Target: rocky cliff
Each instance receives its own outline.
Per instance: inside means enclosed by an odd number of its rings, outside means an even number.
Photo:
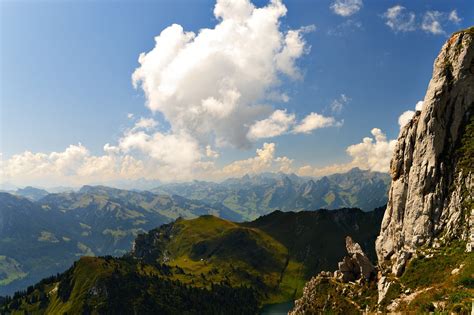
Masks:
[[[352,257],[346,257],[339,265],[339,271],[332,275],[324,271],[313,278],[306,284],[302,298],[296,301],[292,314],[314,314],[329,311],[344,314],[357,314],[371,312],[427,313],[432,312],[466,314],[471,312],[474,295],[474,254],[472,250],[474,239],[474,118],[472,114],[474,110],[474,27],[452,35],[443,47],[434,64],[434,71],[423,103],[423,107],[401,131],[391,163],[391,174],[392,180],[387,208],[384,215],[380,233],[376,241],[376,252],[378,260],[378,277],[361,277],[362,271],[353,276],[354,271],[359,271],[360,261],[355,261],[353,246],[348,242],[348,251]],[[374,272],[369,265],[370,275]]]
[[[462,139],[470,122],[474,104],[474,28],[454,34],[443,46],[439,55],[435,61],[433,75],[426,94],[421,112],[417,112],[411,121],[401,130],[391,163],[392,182],[389,194],[389,200],[382,224],[381,231],[376,243],[376,248],[379,264],[388,271],[400,277],[406,264],[416,249],[424,245],[435,246],[455,238],[467,239],[470,227],[468,220],[473,193],[472,152],[463,151],[462,147],[472,145],[472,139]]]

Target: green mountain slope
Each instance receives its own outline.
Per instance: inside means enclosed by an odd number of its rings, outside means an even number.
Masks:
[[[170,222],[178,217],[192,218],[205,214],[212,214],[239,220],[239,216],[224,207],[214,208],[199,201],[194,201],[178,196],[157,195],[149,192],[137,192],[115,189],[102,186],[93,187],[85,186],[79,192],[50,194],[37,202],[5,193],[0,193],[0,294],[10,294],[14,291],[36,282],[49,275],[64,271],[78,257],[86,255],[123,255],[129,250],[136,236],[164,223]]]
[[[333,211],[275,212],[253,222],[237,223],[208,215],[189,220],[180,219],[138,236],[135,241],[131,252],[121,258],[104,257],[100,258],[82,258],[67,272],[44,281],[6,301],[4,308],[13,311],[74,313],[90,310],[106,313],[111,311],[115,305],[121,305],[131,312],[160,309],[165,301],[187,300],[193,296],[198,300],[209,298],[203,309],[210,307],[218,300],[222,300],[224,306],[239,313],[254,313],[259,305],[290,300],[301,295],[304,282],[327,265],[335,267],[344,254],[344,244],[332,243],[336,239],[350,235],[364,244],[373,244],[373,239],[378,231],[383,213],[382,209],[367,213],[357,209],[344,209]],[[247,309],[243,312],[241,302],[248,299]],[[325,236],[329,230],[333,231],[329,237]],[[367,251],[374,252],[373,245]]]
[[[72,234],[62,222],[64,222],[61,217],[43,209],[25,198],[15,196],[5,193],[0,193],[0,292],[4,294],[23,287],[37,281],[46,276],[66,269],[81,253],[77,242],[72,241]]]
[[[260,229],[273,237],[285,246],[296,260],[303,263],[306,267],[306,276],[310,277],[321,270],[336,270],[338,261],[342,258],[341,254],[345,251],[344,239],[340,239],[340,235],[349,235],[363,247],[370,258],[375,261],[374,242],[378,232],[373,227],[379,226],[385,208],[378,208],[370,212],[363,212],[359,210],[346,208],[346,209],[335,210],[303,211],[300,216],[292,212],[285,212],[277,211],[248,223],[242,225]]]

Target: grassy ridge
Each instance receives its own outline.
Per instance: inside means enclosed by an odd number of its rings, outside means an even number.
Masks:
[[[49,194],[35,202],[22,197],[0,192],[0,222],[4,222],[0,227],[0,255],[7,256],[0,264],[0,295],[10,294],[36,282],[49,275],[65,271],[75,260],[84,255],[108,255],[121,256],[128,252],[136,236],[164,223],[168,223],[178,217],[193,218],[209,213],[239,221],[239,216],[221,207],[215,208],[198,201],[193,201],[182,197],[157,195],[149,192],[135,192],[100,186],[85,186],[78,192]],[[15,260],[21,271],[12,264]]]
[[[224,282],[232,286],[252,286],[257,290],[263,301],[280,302],[293,296],[296,291],[300,291],[304,283],[303,272],[304,266],[290,257],[287,248],[268,234],[258,229],[248,227],[212,216],[204,216],[191,220],[178,220],[173,227],[172,237],[167,241],[168,236],[159,229],[149,232],[148,237],[163,239],[158,241],[165,243],[165,247],[159,249],[159,254],[153,254],[154,262],[164,262],[171,266],[177,266],[185,272],[171,277],[186,284],[201,286],[208,286],[213,283],[219,283]],[[142,246],[146,247],[146,242],[139,239],[136,243],[136,248]],[[144,249],[135,249],[139,251]]]
[[[118,305],[132,313],[140,311],[182,313],[183,309],[175,308],[165,311],[165,305],[181,305],[192,296],[196,305],[211,312],[216,303],[236,313],[242,313],[244,305],[253,314],[263,304],[283,302],[299,297],[306,281],[320,270],[321,266],[335,266],[345,253],[344,244],[331,244],[337,233],[342,240],[348,234],[369,244],[377,233],[383,213],[382,209],[369,214],[356,209],[342,209],[344,210],[289,213],[276,212],[253,222],[237,223],[208,215],[189,220],[179,219],[137,237],[131,252],[121,258],[105,257],[85,257],[76,262],[68,271],[17,294],[14,298],[6,301],[4,308],[10,311],[26,311],[30,313],[76,313],[85,311],[109,312]],[[323,248],[335,255],[326,257]],[[324,237],[328,228],[333,232]],[[311,257],[320,254],[319,261]],[[320,233],[310,232],[321,229]]]

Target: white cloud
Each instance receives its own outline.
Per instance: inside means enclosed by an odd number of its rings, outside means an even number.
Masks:
[[[374,138],[365,137],[361,143],[349,146],[346,151],[353,159],[352,163],[363,169],[368,169],[373,171],[386,172],[388,171],[396,140],[387,140],[386,136],[379,128],[375,128],[370,131]]]
[[[278,172],[287,173],[287,174],[293,172],[292,165],[292,163],[295,161],[285,156],[282,157],[276,157],[274,161],[278,168]]]
[[[458,15],[457,10],[452,10],[449,14],[448,18],[449,20],[450,21],[456,24],[459,24],[462,20]]]
[[[140,129],[149,130],[154,129],[158,124],[158,122],[151,118],[147,118],[141,117],[135,124],[134,129],[136,130]]]
[[[423,107],[423,104],[424,102],[420,100],[420,101],[417,102],[415,106],[416,111],[421,111]]]
[[[214,172],[214,176],[222,178],[229,177],[241,176],[246,174],[259,173],[266,171],[280,171],[288,173],[292,171],[291,166],[293,161],[287,157],[275,157],[275,153],[276,147],[275,143],[264,143],[262,148],[256,150],[256,156],[251,158],[235,161]]]
[[[459,24],[462,19],[458,15],[456,9],[449,12],[444,12],[433,10],[426,11],[422,16],[421,23],[416,23],[416,14],[413,12],[407,12],[406,8],[400,5],[397,5],[390,8],[383,14],[383,18],[386,20],[386,24],[395,32],[404,32],[413,31],[420,29],[428,33],[436,35],[441,35],[446,33],[443,27],[448,22]]]
[[[212,149],[210,145],[207,145],[206,148],[206,156],[210,158],[218,158],[220,156],[218,152],[213,150]]]
[[[206,164],[202,162],[202,155],[195,140],[185,135],[171,134],[165,134],[158,132],[147,133],[144,129],[139,131],[131,129],[120,139],[117,147],[106,143],[103,154],[93,155],[87,148],[80,144],[70,146],[61,152],[43,153],[33,153],[28,151],[13,156],[2,162],[0,172],[2,176],[2,181],[8,181],[20,186],[25,185],[51,186],[64,185],[80,185],[88,183],[102,183],[114,180],[125,179],[131,180],[140,178],[157,179],[165,181],[188,180],[193,179],[196,173]],[[218,153],[211,150],[207,154],[212,153],[214,158],[218,157]]]
[[[407,124],[410,122],[413,117],[415,113],[415,111],[410,110],[403,112],[399,117],[398,122],[401,130],[406,124]]]
[[[291,125],[295,123],[295,114],[287,114],[286,110],[276,110],[266,119],[261,120],[256,122],[249,128],[248,137],[250,139],[257,139],[275,137],[287,132]]]
[[[125,153],[136,151],[145,155],[153,159],[159,164],[178,170],[186,170],[191,168],[193,164],[201,159],[201,155],[198,143],[191,137],[185,133],[160,133],[162,132],[147,133],[143,131],[132,131],[126,133],[119,141],[118,147]]]
[[[281,81],[285,76],[291,79],[301,79],[302,75],[295,62],[310,49],[303,39],[303,33],[316,30],[314,25],[289,30],[281,28],[281,20],[286,14],[287,10],[280,0],[272,0],[266,6],[257,8],[248,0],[217,0],[213,13],[218,21],[215,27],[201,30],[196,33],[184,31],[182,26],[174,24],[163,30],[155,39],[155,47],[139,57],[139,66],[132,75],[132,81],[135,87],[143,88],[147,101],[147,106],[153,112],[160,112],[171,127],[169,131],[157,131],[158,122],[151,118],[142,117],[118,139],[116,144],[106,143],[101,154],[93,155],[82,145],[71,146],[62,152],[44,153],[24,152],[1,162],[2,177],[21,182],[37,182],[44,186],[50,179],[54,184],[83,183],[111,180],[116,177],[131,179],[137,176],[163,180],[182,180],[223,174],[211,159],[217,158],[220,154],[212,148],[230,144],[238,148],[251,147],[253,141],[261,137],[273,136],[281,132],[287,132],[294,124],[294,114],[287,114],[285,110],[274,110],[266,101],[288,102],[289,97],[281,88]],[[232,164],[226,170],[251,163],[251,169],[264,169],[269,162],[265,157],[274,151],[274,144],[269,144],[256,151],[258,156]],[[292,159],[272,156],[270,167],[288,169]],[[134,120],[135,116],[129,112],[128,119]]]
[[[120,153],[120,148],[119,148],[116,146],[111,145],[108,143],[106,143],[103,148],[104,152],[106,152],[108,154],[116,154]]]
[[[435,35],[444,34],[445,34],[445,30],[444,32],[442,25],[441,27],[441,21],[443,18],[443,13],[438,11],[427,11],[424,15],[421,27],[425,32],[430,33]]]
[[[313,130],[333,126],[338,126],[342,125],[342,122],[338,122],[332,117],[326,117],[322,115],[315,113],[311,113],[303,119],[298,125],[293,128],[293,133],[309,133]]]
[[[433,10],[431,11],[426,11],[424,15],[422,20],[421,29],[426,32],[435,35],[446,35],[447,33],[442,26],[446,26],[447,22],[450,22],[454,24],[459,24],[462,19],[458,15],[456,9],[449,12],[442,12]]]
[[[53,152],[48,154],[42,153],[34,153],[27,151],[23,153],[14,155],[2,163],[1,167],[2,179],[20,185],[56,186],[59,185],[75,185],[93,182],[97,180],[105,180],[124,177],[131,178],[135,177],[144,171],[143,163],[128,155],[119,156],[112,154],[108,154],[100,156],[93,156],[86,147],[81,144],[76,145],[71,145],[62,152]],[[110,149],[110,146],[106,145],[104,149]]]
[[[337,122],[334,117],[327,117],[313,112],[308,115],[298,123],[294,114],[288,114],[286,110],[276,110],[267,118],[256,122],[250,126],[249,131],[248,138],[254,140],[275,137],[290,132],[294,134],[303,133],[308,134],[317,129],[336,126],[341,126],[343,121]]]
[[[165,181],[177,181],[197,179],[221,179],[229,177],[242,176],[248,173],[258,173],[268,171],[274,172],[279,171],[288,173],[292,171],[293,160],[285,156],[276,156],[276,143],[264,143],[262,147],[256,150],[256,155],[247,159],[233,161],[219,168],[214,161],[205,161],[195,157],[188,160],[187,156],[199,155],[199,151],[189,151],[193,145],[183,143],[188,139],[180,139],[173,135],[164,135],[159,133],[147,134],[142,131],[126,134],[118,146],[112,146],[107,143],[104,147],[104,154],[94,155],[83,145],[71,145],[62,152],[40,153],[25,152],[0,161],[0,173],[2,182],[10,182],[18,186],[34,185],[44,187],[49,187],[61,185],[76,186],[86,184],[91,184],[107,183],[115,180],[154,179]],[[209,146],[206,149],[206,156],[210,158],[216,158],[220,155]],[[179,156],[175,155],[178,151],[176,146],[180,147],[185,151]]]
[[[174,24],[166,28],[155,39],[156,45],[150,52],[141,54],[139,58],[140,65],[132,75],[133,84],[142,88],[147,98],[147,106],[153,111],[162,113],[171,126],[172,132],[184,132],[195,137],[200,144],[205,145],[215,141],[217,145],[231,144],[236,147],[250,147],[249,128],[253,122],[267,116],[273,111],[270,105],[261,105],[265,99],[280,95],[283,100],[289,97],[278,90],[281,74],[297,80],[302,74],[294,62],[309,50],[301,34],[315,28],[309,27],[285,31],[280,31],[280,19],[286,14],[287,10],[280,0],[273,0],[266,6],[257,9],[249,0],[218,0],[214,9],[214,13],[219,22],[213,29],[201,29],[198,33],[185,32],[180,25]]]
[[[389,140],[383,132],[378,128],[373,128],[371,131],[372,136],[363,138],[362,142],[348,146],[345,151],[351,159],[348,163],[334,164],[323,167],[314,167],[310,165],[304,165],[297,170],[297,174],[304,176],[321,176],[336,173],[343,173],[355,167],[371,171],[388,172],[396,141],[395,139]],[[415,111],[406,111],[399,116],[400,129],[408,123],[413,117]],[[423,106],[423,101],[418,101],[415,106],[416,111],[421,111]]]
[[[407,111],[406,111],[400,115],[398,121],[401,130],[406,124],[408,124],[409,123],[415,114],[415,111],[409,110]],[[423,101],[418,101],[416,105],[415,106],[415,110],[417,111],[422,111]]]
[[[276,67],[283,73],[294,79],[301,79],[302,77],[299,70],[295,65],[295,60],[305,53],[306,53],[310,50],[306,46],[306,44],[302,37],[302,33],[311,32],[316,29],[314,25],[303,27],[297,30],[290,30],[286,35],[284,40],[285,44],[283,48],[280,53],[275,56]]]
[[[412,31],[416,30],[416,26],[415,21],[416,16],[414,12],[406,12],[406,8],[400,5],[396,5],[388,9],[383,15],[383,17],[386,21],[386,25],[390,27],[393,31],[398,32],[405,32]]]
[[[351,162],[340,164],[335,164],[324,167],[318,168],[306,165],[297,170],[297,174],[304,176],[321,176],[336,173],[346,172],[352,168],[357,167],[366,170],[382,172],[388,172],[392,155],[397,140],[388,140],[385,134],[379,128],[373,128],[371,131],[372,137],[365,137],[361,143],[355,144],[347,147],[346,152],[351,158]]]
[[[331,5],[330,7],[333,12],[338,15],[343,16],[345,17],[350,16],[356,13],[360,10],[363,5],[363,4],[362,0],[335,0]]]
[[[116,145],[105,144],[103,155],[93,155],[81,144],[68,146],[63,152],[41,153],[25,152],[0,161],[0,174],[2,179],[17,185],[39,185],[43,186],[74,185],[89,183],[102,183],[119,179],[159,179],[163,181],[173,181],[197,179],[220,179],[267,171],[293,172],[293,159],[286,156],[276,156],[276,143],[264,143],[262,147],[256,150],[256,156],[245,159],[234,161],[219,168],[213,160],[220,155],[208,144],[202,153],[195,139],[185,134],[162,133],[155,130],[139,129],[136,125],[126,131]],[[362,142],[347,147],[346,152],[351,159],[349,163],[335,164],[320,168],[306,165],[296,170],[299,175],[318,176],[347,171],[354,167],[383,172],[387,172],[396,140],[389,140],[380,129],[375,128],[371,130],[372,136],[364,138]],[[337,124],[334,120],[311,112],[298,126],[294,127],[293,132],[307,132],[318,127]],[[416,110],[420,110],[423,104],[420,100],[416,105]],[[284,110],[278,113],[285,118],[289,116]]]

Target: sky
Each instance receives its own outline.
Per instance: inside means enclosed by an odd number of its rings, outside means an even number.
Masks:
[[[470,26],[474,20],[474,6],[470,0],[383,1],[355,0],[278,0],[68,1],[10,1],[0,0],[0,182],[5,185],[66,186],[144,179],[169,182],[199,179],[218,181],[225,178],[270,171],[310,176],[319,176],[346,171],[353,167],[386,173],[400,127],[408,122],[416,109],[422,110],[423,99],[431,76],[434,59],[451,33]]]

